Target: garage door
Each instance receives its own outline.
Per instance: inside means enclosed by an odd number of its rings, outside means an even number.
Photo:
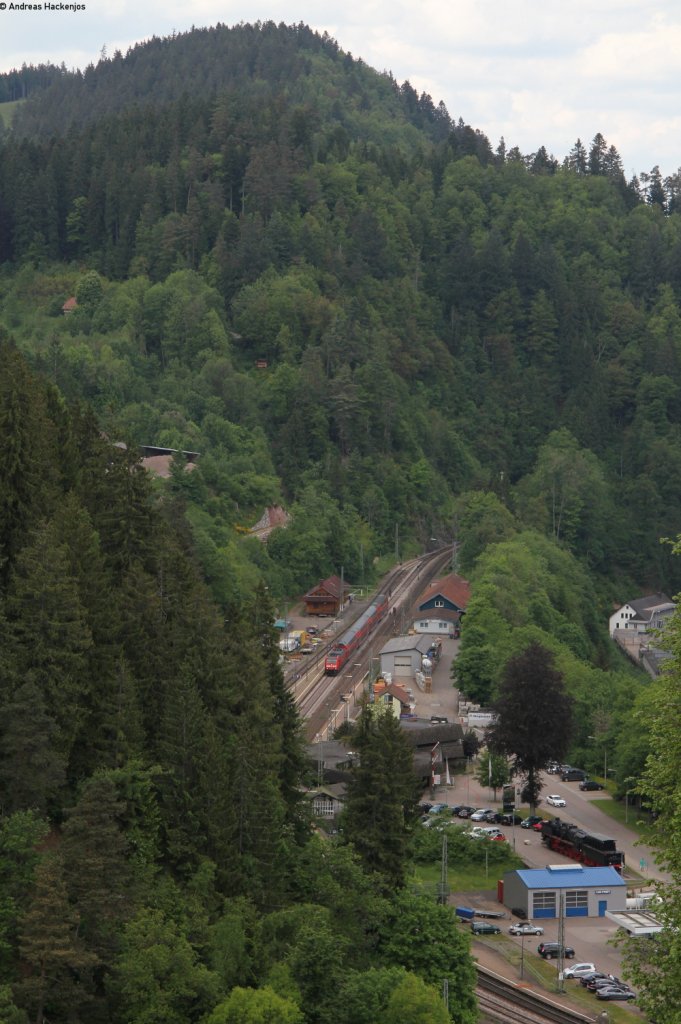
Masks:
[[[556,918],[556,895],[555,891],[537,891],[532,894],[532,905],[533,907],[531,916],[534,918]]]
[[[413,672],[412,665],[412,658],[408,655],[396,655],[394,659],[394,670],[395,676],[403,678],[406,677],[411,677]]]

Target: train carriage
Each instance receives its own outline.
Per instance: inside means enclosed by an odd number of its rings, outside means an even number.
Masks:
[[[325,658],[325,673],[329,675],[337,674],[341,670],[355,650],[359,648],[362,643],[384,616],[387,612],[388,604],[387,595],[379,594],[352,626],[348,628],[336,642]]]

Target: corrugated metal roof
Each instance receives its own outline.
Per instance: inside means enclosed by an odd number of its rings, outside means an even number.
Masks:
[[[559,866],[536,869],[520,869],[515,872],[528,889],[556,889],[593,887],[608,888],[626,886],[626,883],[615,869],[609,866],[601,867],[586,867],[574,865]]]
[[[379,654],[390,654],[411,651],[415,650],[425,655],[432,644],[431,638],[424,634],[410,636],[398,636],[387,641],[380,650]]]

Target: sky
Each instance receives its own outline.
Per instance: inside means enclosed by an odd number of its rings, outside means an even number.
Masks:
[[[380,71],[391,71],[399,83],[408,79],[416,90],[428,92],[436,104],[443,100],[450,114],[483,131],[495,148],[501,138],[527,155],[542,146],[561,160],[579,137],[587,147],[598,131],[619,151],[627,178],[658,165],[664,177],[681,168],[681,3],[675,0],[385,0],[179,0],[67,0],[83,10],[46,9],[46,0],[32,0],[41,10],[20,9],[23,0],[0,0],[0,71],[46,61],[80,68],[97,61],[104,46],[109,54],[149,38],[211,25],[272,20],[289,24],[303,22],[334,37],[343,49]]]

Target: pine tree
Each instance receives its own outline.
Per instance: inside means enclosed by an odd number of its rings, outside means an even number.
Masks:
[[[64,756],[54,747],[58,729],[55,720],[46,713],[42,692],[35,681],[29,680],[18,688],[13,698],[4,705],[3,718],[0,728],[0,805],[5,815],[21,810],[34,810],[41,814],[54,807],[54,802],[66,779]]]
[[[259,644],[273,701],[274,722],[280,728],[281,740],[280,789],[286,808],[286,820],[293,828],[298,839],[302,839],[309,831],[302,788],[307,766],[301,722],[293,695],[286,685],[282,668],[277,636],[274,627],[274,609],[266,587],[260,584],[255,593],[251,612],[256,640]]]
[[[418,788],[411,749],[399,723],[390,710],[377,706],[366,706],[360,715],[353,738],[353,746],[359,755],[359,764],[354,767],[348,791],[343,823],[345,840],[352,843],[368,871],[383,875],[385,886],[390,889],[404,885],[411,832],[415,818],[418,798]]]
[[[53,447],[53,429],[47,415],[44,393],[32,378],[24,361],[0,327],[0,428],[4,441],[0,449],[0,578],[6,580],[27,530],[46,512],[56,485],[56,453]]]
[[[7,607],[13,633],[13,642],[18,673],[38,686],[43,695],[46,713],[57,722],[58,730],[55,746],[66,759],[70,756],[74,741],[85,718],[87,694],[95,682],[89,678],[87,654],[92,646],[92,637],[80,597],[78,585],[72,574],[67,547],[58,542],[52,523],[43,523],[35,532],[30,543],[26,544],[17,558],[9,589]]]
[[[19,948],[28,973],[17,986],[22,1005],[29,1011],[35,1024],[45,1024],[47,1014],[51,1020],[68,1010],[73,1012],[78,1006],[77,983],[79,974],[88,972],[96,963],[96,958],[87,952],[78,938],[78,915],[69,905],[60,858],[55,854],[47,854],[36,869],[34,886],[30,903],[19,924]]]
[[[200,696],[193,665],[188,664],[179,669],[176,676],[167,683],[162,717],[159,725],[156,749],[164,775],[161,783],[162,807],[168,852],[172,862],[183,872],[190,872],[204,852],[208,824],[201,812],[203,804],[201,789],[202,775],[208,767],[207,734],[207,713]]]
[[[127,857],[128,844],[120,824],[125,808],[113,780],[107,774],[99,774],[88,780],[83,787],[79,800],[69,813],[64,828],[61,848],[64,860],[64,875],[71,900],[80,918],[79,933],[91,951],[106,963],[117,946],[117,932],[122,922],[130,915],[134,900],[131,872]]]

